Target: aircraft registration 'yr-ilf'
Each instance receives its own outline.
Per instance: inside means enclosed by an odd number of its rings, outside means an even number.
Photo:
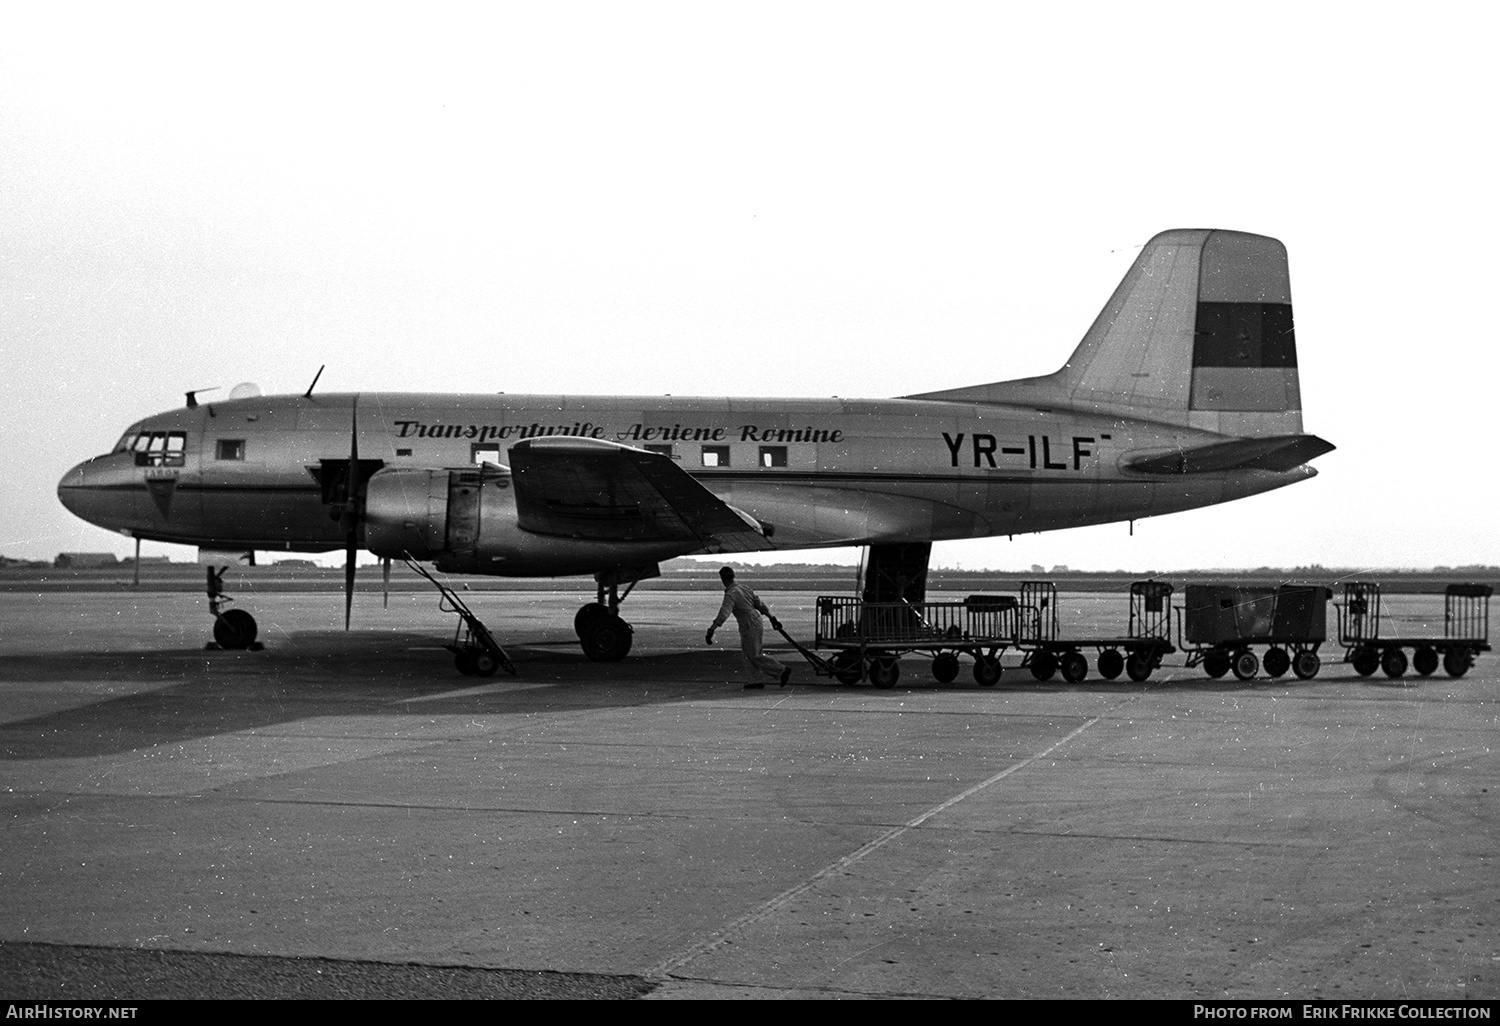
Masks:
[[[237,397],[183,407],[131,424],[113,451],[68,470],[57,488],[63,505],[88,522],[142,539],[238,550],[347,551],[346,619],[356,551],[431,562],[446,572],[511,576],[595,575],[598,601],[584,606],[575,622],[584,650],[594,660],[619,660],[630,649],[631,629],[619,616],[620,587],[656,575],[658,562],[681,555],[870,545],[867,601],[921,600],[932,541],[1043,531],[1160,515],[1241,498],[1312,477],[1308,461],[1334,447],[1303,429],[1286,251],[1276,239],[1224,230],[1172,230],[1150,240],[1068,361],[1052,375],[874,400],[376,393]]]

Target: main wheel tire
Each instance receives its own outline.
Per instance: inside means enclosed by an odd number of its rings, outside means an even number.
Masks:
[[[1398,678],[1404,675],[1408,666],[1408,661],[1407,657],[1402,649],[1393,647],[1388,649],[1381,655],[1380,665],[1382,670],[1389,678]]]
[[[586,627],[602,617],[612,616],[608,607],[600,603],[590,603],[583,606],[576,612],[574,622],[575,632],[581,639],[584,635]]]
[[[1146,681],[1151,675],[1153,667],[1151,658],[1144,653],[1136,652],[1130,654],[1126,660],[1125,670],[1130,680],[1139,683]]]
[[[215,620],[213,631],[215,640],[222,649],[247,649],[255,640],[258,628],[254,617],[243,609],[231,609],[220,614]]]
[[[1472,665],[1472,655],[1467,649],[1451,649],[1443,654],[1443,666],[1445,671],[1449,676],[1457,678],[1463,676]]]
[[[859,683],[864,678],[864,666],[858,651],[852,650],[842,650],[834,656],[831,662],[834,677],[842,684],[851,685]]]
[[[1003,669],[999,659],[993,656],[981,656],[976,659],[973,670],[973,674],[976,681],[981,687],[991,687],[998,683],[1002,676]]]
[[[1117,649],[1108,649],[1100,653],[1097,660],[1097,668],[1101,677],[1107,680],[1113,680],[1119,677],[1125,666],[1125,659]]]
[[[1216,679],[1221,678],[1231,670],[1231,657],[1224,653],[1212,653],[1205,656],[1203,660],[1203,666],[1206,673],[1211,677]]]
[[[1356,673],[1361,676],[1370,676],[1380,667],[1380,656],[1379,651],[1371,647],[1365,646],[1356,650],[1350,660]]]
[[[899,661],[895,656],[887,655],[880,655],[872,660],[869,671],[869,679],[876,688],[888,689],[894,686],[899,679],[900,673]]]
[[[605,616],[592,618],[585,624],[580,640],[584,653],[592,662],[618,662],[628,654],[633,642],[633,630],[621,617],[606,612]]]
[[[1038,682],[1046,682],[1053,677],[1057,669],[1057,659],[1051,652],[1043,650],[1034,653],[1030,661],[1030,669],[1033,676]]]
[[[1436,650],[1426,645],[1415,650],[1412,660],[1412,667],[1417,674],[1423,677],[1431,676],[1437,669],[1441,659]]]
[[[1321,660],[1317,653],[1312,651],[1301,651],[1293,659],[1293,671],[1298,678],[1305,680],[1315,677],[1321,666]]]
[[[1070,651],[1062,656],[1059,662],[1062,677],[1067,683],[1074,684],[1081,682],[1087,677],[1088,669],[1088,661],[1084,655],[1075,651]]]
[[[1291,666],[1291,658],[1285,650],[1279,647],[1270,647],[1266,653],[1262,662],[1262,666],[1269,677],[1274,679],[1283,676]]]
[[[1260,669],[1260,661],[1253,651],[1245,650],[1233,655],[1231,669],[1238,680],[1252,680]]]
[[[944,684],[950,683],[957,678],[960,670],[959,660],[955,654],[945,652],[935,656],[932,663],[932,674],[935,680]]]

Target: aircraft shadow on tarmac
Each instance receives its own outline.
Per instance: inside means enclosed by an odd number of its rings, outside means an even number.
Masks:
[[[326,716],[408,716],[416,713],[518,715],[745,697],[742,684],[749,677],[736,652],[725,649],[645,651],[618,663],[591,663],[574,645],[547,641],[507,646],[519,670],[518,676],[467,677],[455,672],[452,658],[431,635],[405,632],[349,633],[334,630],[296,632],[275,640],[261,653],[190,649],[73,653],[65,657],[26,655],[0,657],[0,680],[35,685],[87,682],[107,696],[0,724],[0,761],[100,756]],[[1010,666],[996,689],[982,689],[967,680],[942,685],[927,677],[919,660],[910,660],[908,678],[887,691],[866,684],[839,685],[796,660],[792,687],[784,691],[771,682],[764,695],[805,693],[810,687],[860,693],[866,701],[927,691],[972,691],[1002,700],[1007,692],[1116,695],[1142,690],[1216,693],[1315,688],[1354,681],[1384,689],[1411,689],[1418,680],[1326,675],[1310,681],[1213,679],[1206,676],[1152,679],[1140,684],[1092,679],[1073,684],[1035,681],[1025,670]],[[127,693],[108,697],[108,687],[117,681]]]

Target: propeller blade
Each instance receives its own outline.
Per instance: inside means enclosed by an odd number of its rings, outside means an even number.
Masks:
[[[357,508],[358,460],[357,393],[351,404],[351,434],[350,455],[346,477],[345,516],[347,523],[345,580],[346,632],[350,629],[358,547],[358,533],[359,513]]]
[[[389,589],[391,569],[391,559],[387,557],[382,560],[383,572],[383,608],[388,608]]]

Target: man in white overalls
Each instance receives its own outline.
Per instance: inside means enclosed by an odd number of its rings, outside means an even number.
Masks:
[[[742,652],[753,671],[758,671],[778,680],[783,687],[788,681],[791,669],[762,653],[763,633],[761,613],[770,619],[773,626],[779,629],[779,624],[759,597],[747,585],[735,582],[733,569],[724,566],[719,573],[725,588],[725,596],[718,615],[707,630],[705,638],[707,644],[713,644],[714,633],[732,613],[737,621],[740,631]],[[748,689],[764,688],[764,682],[753,680],[744,686]]]

